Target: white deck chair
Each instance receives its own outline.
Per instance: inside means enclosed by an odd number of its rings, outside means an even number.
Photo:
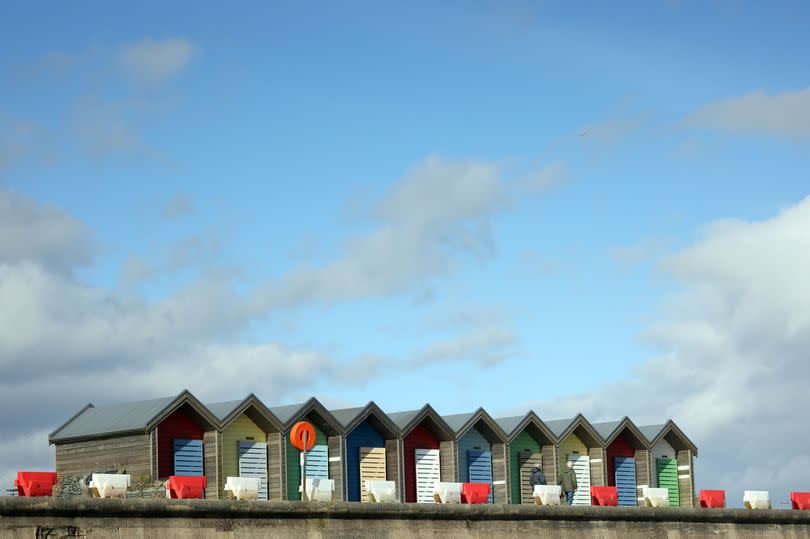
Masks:
[[[744,491],[743,501],[744,503],[744,507],[748,509],[771,509],[771,502],[768,491]]]
[[[369,499],[370,502],[382,503],[387,502],[392,502],[396,501],[395,496],[395,485],[394,481],[376,480],[366,480],[365,484]]]
[[[323,501],[328,502],[332,500],[332,493],[334,490],[334,480],[329,479],[309,478],[306,479],[306,489],[305,498],[310,501]]]
[[[91,481],[89,484],[89,488],[94,497],[107,498],[126,498],[127,494],[127,489],[131,483],[131,476],[128,474],[92,474]]]
[[[557,485],[535,485],[533,491],[534,500],[536,505],[560,505],[561,501],[560,499],[561,493],[561,486]]]
[[[457,483],[437,482],[434,487],[434,499],[436,503],[455,504],[461,504],[461,497],[462,483]]]
[[[253,500],[258,498],[260,479],[252,477],[227,477],[224,489],[227,497],[231,499],[244,500]]]
[[[646,486],[642,488],[642,496],[644,500],[644,506],[649,507],[669,507],[669,490],[666,488],[651,488]]]

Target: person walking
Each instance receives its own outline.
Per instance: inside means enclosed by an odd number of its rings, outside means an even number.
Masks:
[[[561,472],[559,484],[566,497],[566,501],[569,506],[573,504],[574,493],[577,488],[577,480],[572,461],[568,461],[567,464],[566,469]]]
[[[530,476],[529,481],[531,488],[533,494],[534,491],[534,487],[538,485],[548,485],[544,474],[538,466],[533,467]]]

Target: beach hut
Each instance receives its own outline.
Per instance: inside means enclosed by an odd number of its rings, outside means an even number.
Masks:
[[[649,443],[645,436],[629,418],[626,417],[619,421],[594,423],[593,426],[605,441],[606,445],[607,482],[608,486],[616,486],[618,495],[618,504],[624,506],[635,506],[639,504],[638,488],[643,485],[650,485],[651,476],[650,469]]]
[[[88,475],[95,472],[114,471],[125,471],[135,480],[141,479],[164,480],[173,475],[206,476],[206,498],[217,498],[219,489],[217,469],[217,440],[219,424],[218,419],[188,391],[184,390],[176,396],[113,405],[99,406],[89,404],[49,435],[49,443],[55,445],[56,473],[64,475]]]
[[[293,447],[289,437],[289,433],[294,424],[305,419],[314,426],[316,435],[315,445],[307,454],[307,478],[333,480],[334,486],[332,501],[343,501],[343,447],[342,426],[314,396],[305,403],[274,407],[269,409],[284,426],[284,435],[280,450],[282,463],[282,483],[287,486],[284,489],[284,500],[301,500],[301,452]]]
[[[258,499],[267,500],[282,500],[281,477],[280,473],[281,461],[279,450],[273,452],[273,461],[268,462],[268,436],[276,439],[283,431],[283,425],[255,395],[251,394],[242,400],[212,403],[205,405],[220,421],[218,461],[218,479],[223,486],[227,477],[254,477],[259,479],[259,488]],[[223,497],[224,493],[220,492],[218,497]],[[273,473],[271,481],[270,469]]]
[[[458,482],[486,483],[491,485],[488,503],[507,503],[508,499],[507,457],[506,450],[507,434],[483,408],[472,413],[443,416],[444,421],[454,430],[456,446],[456,465],[458,472]]]
[[[517,416],[495,419],[496,422],[507,435],[507,442],[509,489],[509,503],[518,504],[534,504],[533,491],[529,481],[532,468],[538,466],[542,469],[549,485],[557,484],[558,470],[556,441],[554,435],[541,419],[532,410],[523,416]]]
[[[434,503],[434,483],[439,482],[457,482],[454,440],[454,432],[430,405],[426,404],[422,409],[393,413],[388,416],[399,429],[401,442],[402,482],[404,486],[404,501],[410,503]]]
[[[399,441],[399,429],[374,402],[369,402],[365,407],[331,410],[332,415],[341,423],[344,430],[344,454],[345,500],[350,501],[368,501],[365,481],[370,480],[394,481],[395,485],[396,498],[400,500]]]
[[[638,427],[649,441],[652,482],[653,486],[669,489],[670,506],[693,507],[695,503],[694,486],[694,459],[698,453],[697,448],[694,444],[673,421],[669,420],[664,424]]]
[[[605,448],[604,441],[595,429],[580,413],[573,419],[546,421],[546,425],[552,432],[558,441],[558,453],[559,471],[564,470],[568,461],[572,461],[577,478],[578,487],[574,496],[574,505],[591,505],[590,486],[605,486],[607,482],[604,463],[605,459]]]

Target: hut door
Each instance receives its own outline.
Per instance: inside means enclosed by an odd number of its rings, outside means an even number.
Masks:
[[[524,452],[520,454],[520,503],[525,504],[534,504],[533,491],[530,481],[531,470],[535,467],[542,468],[542,457],[541,453],[536,453]]]
[[[316,445],[307,453],[306,460],[306,477],[310,479],[320,479],[327,480],[329,479],[328,468],[328,445]]]
[[[434,503],[434,487],[436,483],[440,482],[440,449],[415,449],[416,485],[417,503]]]
[[[573,505],[591,505],[590,486],[590,460],[588,456],[572,453],[566,458],[574,463],[574,469],[577,480],[577,488],[574,495]]]
[[[360,472],[361,502],[368,502],[368,496],[365,482],[368,480],[386,480],[386,459],[385,448],[374,448],[362,447],[359,449],[360,457]]]
[[[245,477],[258,478],[260,482],[258,498],[264,500],[268,499],[267,482],[268,484],[267,463],[267,443],[238,442],[239,460],[239,477]]]
[[[490,485],[490,489],[488,501],[489,505],[493,503],[492,468],[492,455],[491,451],[468,451],[469,475],[469,481],[472,483],[481,483]]]
[[[203,476],[203,444],[202,440],[193,440],[173,439],[173,446],[174,475],[181,476]]]
[[[637,493],[635,459],[627,457],[614,457],[615,477],[615,485],[617,489],[618,497],[618,505],[623,506],[638,506]]]
[[[657,461],[658,487],[663,488],[667,488],[669,492],[669,502],[672,507],[679,507],[677,459],[658,458]]]

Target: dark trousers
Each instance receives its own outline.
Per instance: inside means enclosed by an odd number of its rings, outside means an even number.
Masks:
[[[574,495],[574,491],[564,493],[566,494],[566,501],[568,505],[572,505],[573,503]]]

